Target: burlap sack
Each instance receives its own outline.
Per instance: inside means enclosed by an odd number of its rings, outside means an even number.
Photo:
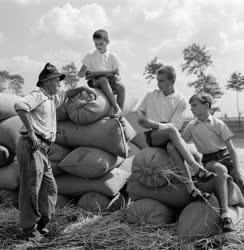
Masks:
[[[97,97],[95,100],[91,100],[86,103],[87,104],[82,104],[82,103],[86,98],[84,97],[84,93],[82,93],[74,97],[69,99],[66,103],[66,109],[70,120],[76,123],[81,125],[85,125],[93,123],[97,121],[102,118],[111,114],[111,108],[110,104],[108,100],[101,90],[97,89],[94,89],[95,94],[96,92]]]
[[[14,109],[14,105],[16,101],[21,100],[21,97],[17,96],[18,95],[10,94],[0,93],[0,121],[3,120],[7,119],[13,116],[17,116],[17,114]]]
[[[52,169],[53,174],[55,177],[66,173],[63,169],[61,169],[59,165],[60,163],[59,161],[55,162],[52,162],[51,160],[50,164]]]
[[[19,186],[19,166],[17,161],[14,162],[7,166],[0,168],[0,191],[1,189],[16,190]]]
[[[220,214],[219,203],[217,199],[213,194],[210,198],[208,203],[199,201],[192,202],[184,208],[179,217],[177,227],[177,232],[179,235],[187,237],[189,240],[193,240],[199,237],[209,237],[221,233],[221,228],[220,224],[221,220]],[[233,206],[229,206],[229,213],[235,225],[241,218],[241,209]]]
[[[75,197],[79,197],[86,193],[91,192],[98,192],[111,197],[114,197],[126,183],[129,176],[125,171],[115,168],[104,176],[100,178],[92,179],[86,179],[68,174],[56,177],[56,181],[58,186],[58,192],[61,194],[70,196]]]
[[[23,124],[19,117],[18,116],[14,116],[14,117],[9,118],[0,122],[0,145],[2,145],[6,147],[12,151],[15,155],[16,150],[16,146],[20,135],[19,131]]]
[[[62,103],[60,107],[56,110],[56,115],[57,121],[62,121],[67,120],[69,119],[65,105],[65,101],[64,103]]]
[[[17,208],[18,208],[18,204],[19,192],[18,190],[11,190],[3,189],[1,190],[0,191],[0,205],[3,206],[12,206],[12,205],[16,207]]]
[[[6,165],[10,164],[10,163],[13,159],[14,158],[14,154],[10,151],[4,146],[0,145],[0,167],[6,166]]]
[[[92,124],[84,126],[79,125],[74,123],[70,121],[63,121],[58,123],[57,130],[57,134],[56,143],[68,147],[79,147],[83,146],[88,147],[96,147],[113,154],[125,158],[128,156],[128,147],[124,136],[123,127],[118,119],[104,118]]]
[[[137,153],[133,161],[132,166],[132,172],[133,178],[137,180],[142,184],[148,187],[160,187],[166,185],[170,182],[173,177],[173,173],[177,173],[177,169],[173,160],[163,148],[146,148]]]
[[[65,157],[59,164],[60,168],[73,175],[86,178],[94,178],[101,177],[121,163],[123,159],[105,151],[97,148],[91,147],[78,147]]]
[[[50,148],[49,155],[48,153],[49,160],[55,162],[59,162],[63,160],[65,156],[67,156],[72,150],[68,148],[61,145],[59,145],[55,143],[53,143]]]
[[[176,214],[177,216],[176,210],[173,209],[164,205],[158,201],[151,199],[141,199],[131,203],[128,209],[126,215],[126,221],[132,224],[143,224],[162,225],[166,224],[175,223],[176,221]]]

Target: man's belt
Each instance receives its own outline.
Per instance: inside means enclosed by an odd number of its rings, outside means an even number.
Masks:
[[[43,142],[49,145],[51,144],[51,141],[47,140],[48,139],[43,138],[43,136],[37,133],[35,133],[36,137],[42,141]],[[28,135],[28,132],[21,132],[21,135]]]

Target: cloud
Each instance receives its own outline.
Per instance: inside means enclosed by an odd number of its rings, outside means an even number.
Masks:
[[[99,28],[107,28],[109,25],[109,21],[105,11],[101,6],[95,3],[91,4],[85,5],[79,8],[72,7],[71,3],[67,3],[61,7],[55,7],[48,11],[45,15],[40,18],[39,26],[39,30],[46,32],[53,32],[67,40],[86,38],[87,36],[91,37],[92,33]]]
[[[15,2],[19,4],[27,5],[28,4],[34,4],[38,3],[39,5],[40,1],[41,0],[12,0]]]

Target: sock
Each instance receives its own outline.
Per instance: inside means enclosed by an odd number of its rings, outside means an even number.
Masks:
[[[231,217],[230,216],[228,212],[226,212],[222,214],[221,217],[222,219],[227,217]]]

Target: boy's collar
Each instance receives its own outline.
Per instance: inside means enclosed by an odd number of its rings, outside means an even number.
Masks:
[[[108,48],[106,51],[107,52],[102,53],[97,50],[96,51],[98,54],[103,55],[107,57],[107,56],[109,52]]]
[[[204,121],[200,120],[196,117],[194,120],[194,125],[197,125],[199,123],[210,122],[211,125],[213,122],[213,117],[210,113],[209,115]]]

